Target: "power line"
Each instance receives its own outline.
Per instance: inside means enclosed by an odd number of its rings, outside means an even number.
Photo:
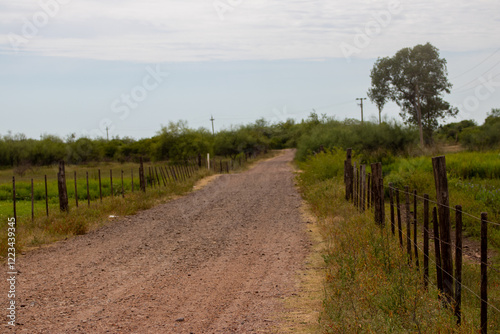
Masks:
[[[478,67],[498,52],[500,51],[500,48],[499,48],[496,50],[490,55],[477,64],[471,68],[452,78],[450,79],[452,80],[457,78],[467,73],[468,73]]]

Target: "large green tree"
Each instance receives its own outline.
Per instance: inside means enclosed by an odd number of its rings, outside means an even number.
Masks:
[[[439,126],[439,120],[449,116],[454,116],[458,113],[458,109],[453,107],[447,102],[443,100],[443,95],[450,92],[452,86],[447,77],[446,59],[440,57],[438,49],[429,43],[422,45],[418,45],[412,48],[404,48],[400,50],[392,57],[379,58],[375,63],[371,73],[371,87],[368,92],[370,99],[377,105],[380,113],[386,101],[394,101],[401,109],[400,115],[406,123],[417,125],[420,133],[420,144],[424,146],[424,136],[427,143],[431,142],[433,131]]]

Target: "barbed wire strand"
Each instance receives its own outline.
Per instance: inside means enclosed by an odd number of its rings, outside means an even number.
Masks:
[[[445,273],[455,281],[455,282],[460,283],[461,287],[463,287],[470,292],[481,301],[486,303],[489,307],[499,313],[500,313],[500,309],[496,307],[487,301],[483,299],[470,288],[465,285],[461,282],[457,282],[459,281],[451,274],[442,268],[443,267],[439,265],[428,255],[426,256],[424,252],[419,246],[419,245],[414,243],[410,237],[410,243],[422,252],[423,257],[425,257],[431,261],[434,265]],[[408,236],[405,232],[401,230],[402,234],[406,237],[406,240],[408,240]],[[489,266],[488,264],[485,265]]]
[[[394,190],[398,190],[399,192],[404,194],[408,194],[412,196],[415,196],[420,199],[429,201],[429,202],[438,205],[436,206],[441,206],[446,207],[454,211],[457,211],[456,208],[442,204],[440,204],[436,201],[435,200],[427,199],[421,196],[417,195],[414,194],[410,192],[406,192],[405,190],[389,186],[386,186],[389,188]],[[476,220],[481,221],[483,220],[479,217],[475,216],[462,210],[460,212],[465,215]],[[485,220],[485,222],[493,225],[500,226],[500,223],[492,222],[494,221]]]

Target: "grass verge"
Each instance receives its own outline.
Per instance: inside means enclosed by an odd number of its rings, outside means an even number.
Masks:
[[[472,293],[479,294],[479,264],[465,263],[464,268],[463,284],[471,289],[473,293],[464,289],[462,308],[463,312],[462,325],[458,327],[451,307],[446,307],[440,302],[435,284],[435,269],[432,261],[430,267],[431,281],[428,288],[424,289],[422,273],[414,266],[409,266],[406,255],[392,235],[389,227],[379,228],[374,222],[371,210],[361,214],[351,203],[345,201],[344,188],[341,176],[334,170],[342,170],[343,152],[338,152],[339,157],[335,157],[336,153],[320,154],[300,166],[303,171],[298,178],[301,192],[316,217],[325,245],[323,257],[326,268],[323,308],[319,321],[322,333],[468,333],[479,332],[479,299]],[[490,268],[489,302],[495,306],[499,305],[499,275],[494,268]],[[488,326],[491,332],[497,331],[500,326],[500,314],[490,307]],[[331,169],[326,167],[325,164],[332,164]]]

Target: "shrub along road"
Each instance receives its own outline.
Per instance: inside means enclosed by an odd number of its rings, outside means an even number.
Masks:
[[[122,217],[99,230],[30,252],[18,259],[17,266],[19,270],[16,303],[18,307],[16,332],[45,333],[221,333],[261,331],[271,333],[283,327],[280,318],[284,308],[282,299],[294,295],[300,290],[296,273],[303,268],[310,242],[306,232],[306,225],[300,214],[301,199],[294,186],[292,168],[289,163],[293,159],[294,151],[288,150],[282,155],[262,162],[244,173],[223,175],[200,190],[133,216]],[[6,281],[2,279],[1,291],[8,291]]]

